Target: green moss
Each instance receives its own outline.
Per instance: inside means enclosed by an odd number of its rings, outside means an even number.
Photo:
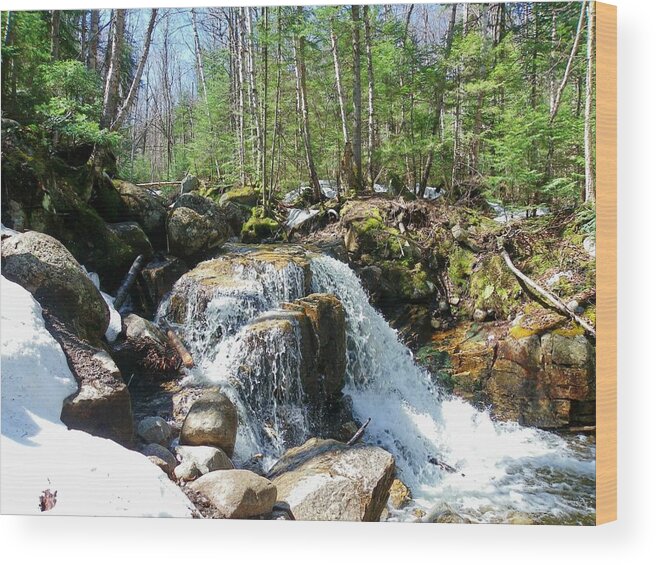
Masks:
[[[231,189],[224,193],[221,197],[219,201],[222,204],[229,202],[234,202],[241,205],[249,207],[254,207],[257,205],[260,195],[259,190],[254,187],[248,186],[244,186]]]
[[[265,216],[262,207],[254,207],[250,218],[243,225],[241,233],[241,238],[244,243],[257,243],[267,239],[271,239],[276,236],[280,229],[280,224],[274,219]]]
[[[449,261],[448,272],[451,282],[462,291],[466,290],[471,276],[473,272],[473,267],[475,260],[475,255],[470,251],[459,246],[454,246],[449,255]]]
[[[383,272],[383,276],[388,286],[393,291],[393,298],[412,301],[417,300],[427,300],[433,295],[434,287],[430,281],[427,273],[419,262],[411,268],[397,261],[381,261],[380,266]]]
[[[373,209],[371,215],[367,218],[353,222],[353,227],[359,235],[364,235],[371,231],[375,230],[379,230],[384,228],[384,223],[379,209]]]
[[[565,327],[558,328],[553,331],[554,334],[567,337],[573,337],[582,335],[586,334],[583,328],[577,324],[572,322]]]
[[[473,300],[475,308],[483,310],[492,310],[498,319],[504,319],[517,310],[521,303],[521,288],[513,274],[509,271],[501,257],[497,255],[490,255],[481,262],[480,267],[471,275],[469,290],[470,296]]]

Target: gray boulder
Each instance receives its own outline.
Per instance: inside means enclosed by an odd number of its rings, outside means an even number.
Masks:
[[[142,270],[141,275],[152,303],[156,305],[160,303],[164,296],[172,290],[173,286],[178,279],[188,271],[186,264],[180,259],[176,257],[167,255],[165,256],[159,255],[149,262]]]
[[[244,470],[226,470],[211,472],[190,483],[189,488],[198,493],[208,498],[223,517],[236,519],[241,518],[249,518],[271,513],[276,500],[277,490],[272,482],[250,471]]]
[[[178,463],[173,454],[166,448],[156,443],[152,443],[145,446],[142,450],[143,454],[148,457],[155,457],[165,462],[166,466],[165,471],[168,475],[172,474],[174,469]]]
[[[228,457],[232,456],[236,439],[238,420],[238,415],[235,406],[225,394],[217,391],[211,391],[206,393],[192,405],[183,423],[180,438],[180,444],[196,446],[200,445],[217,447],[223,450]]]
[[[199,471],[201,475],[218,470],[229,470],[235,467],[225,452],[218,448],[206,446],[178,446],[175,451],[177,458],[183,463],[192,463]]]
[[[200,183],[197,177],[188,173],[181,182],[181,194],[185,194],[189,193],[198,189],[200,185]]]
[[[119,223],[108,224],[108,228],[122,241],[131,249],[134,256],[142,254],[147,258],[152,257],[153,253],[153,248],[147,236],[140,226],[137,222],[117,222]]]
[[[126,216],[122,219],[139,223],[150,240],[156,247],[163,247],[165,243],[165,228],[167,212],[164,201],[152,191],[121,180],[114,180],[114,185],[119,194]]]
[[[214,202],[197,194],[184,194],[178,198],[169,216],[167,226],[168,237],[171,253],[184,259],[189,260],[197,259],[220,247],[231,235],[231,229],[221,210]]]
[[[287,502],[296,520],[378,521],[385,507],[395,474],[395,464],[393,456],[381,448],[362,444],[351,447],[337,441],[313,438],[299,447],[289,449],[271,470],[269,476],[278,490],[278,501]]]
[[[140,421],[137,427],[137,433],[142,439],[148,443],[155,443],[165,446],[172,434],[172,430],[170,426],[163,418],[155,416],[156,417],[147,417]]]
[[[101,339],[105,332],[109,323],[109,311],[100,293],[70,252],[58,240],[42,233],[30,231],[7,238],[2,241],[2,272],[9,279],[19,284],[31,292],[39,303],[80,337],[95,342]]]

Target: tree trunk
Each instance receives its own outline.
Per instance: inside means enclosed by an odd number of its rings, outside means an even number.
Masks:
[[[587,50],[586,88],[585,99],[585,117],[584,140],[585,162],[585,202],[594,201],[596,197],[593,161],[593,127],[592,112],[594,73],[595,29],[595,2],[588,2],[588,27]]]
[[[446,76],[440,78],[440,82],[437,86],[436,90],[435,105],[431,135],[434,137],[440,132],[440,126],[444,100],[444,90],[446,82]],[[451,16],[446,36],[445,54],[444,59],[448,59],[451,51],[453,40],[457,10],[457,4],[453,4],[451,10]],[[420,182],[420,194],[423,194],[428,183],[434,158],[434,148],[432,145],[429,149],[424,168]]]
[[[256,178],[261,181],[262,175],[262,159],[263,153],[262,128],[260,118],[260,107],[255,66],[254,39],[252,20],[252,15],[250,7],[242,8],[244,16],[246,41],[246,59],[249,87],[250,103],[251,113],[255,128],[256,169]]]
[[[317,202],[321,199],[321,190],[313,159],[307,98],[306,77],[305,59],[304,55],[305,47],[305,40],[302,34],[295,32],[294,50],[295,68],[297,95],[301,117],[301,132],[305,148],[306,160],[307,165],[314,197]],[[303,6],[296,6],[297,17],[299,22],[303,20]]]
[[[337,39],[334,29],[334,22],[332,17],[330,23],[330,28],[331,48],[333,56],[336,84],[340,109],[340,113],[343,139],[345,145],[350,142],[347,122],[346,107],[346,103],[342,85],[341,72],[338,52]]]
[[[144,41],[142,52],[134,77],[124,101],[117,113],[110,127],[112,131],[118,130],[124,122],[135,98],[137,92],[140,87],[140,83],[148,56],[152,40],[153,31],[155,26],[158,9],[152,9],[151,14]]]
[[[367,63],[368,91],[368,130],[367,151],[368,173],[367,183],[370,190],[373,190],[375,178],[374,169],[374,161],[373,157],[374,153],[375,135],[374,106],[374,75],[372,51],[372,35],[369,5],[364,5],[365,44]]]
[[[87,67],[91,70],[96,70],[97,66],[99,35],[99,19],[100,15],[99,10],[91,10],[90,22],[87,57]]]
[[[578,49],[583,26],[583,22],[586,10],[587,1],[583,1],[573,45],[570,53],[561,83],[556,92],[551,105],[550,112],[550,124],[555,119],[560,103],[562,95],[569,78],[571,71],[574,58]]]
[[[277,7],[277,68],[276,89],[272,145],[271,154],[270,183],[269,202],[271,199],[271,193],[273,192],[275,168],[276,144],[279,138],[280,104],[282,76],[282,32],[281,23],[282,11],[280,7]]]
[[[352,35],[353,59],[353,108],[354,112],[353,117],[352,141],[355,172],[357,185],[356,190],[359,191],[362,187],[362,144],[361,135],[362,123],[361,114],[362,110],[361,87],[361,73],[360,24],[360,5],[352,5],[352,22],[353,26]]]
[[[103,101],[103,109],[101,121],[101,127],[109,127],[113,120],[117,107],[121,60],[121,54],[125,25],[125,10],[118,9],[113,11],[112,22],[112,31],[110,45],[110,52],[106,76]]]
[[[60,33],[61,11],[57,10],[53,10],[51,13],[50,40],[51,48],[51,56],[54,61],[59,60],[60,42]]]

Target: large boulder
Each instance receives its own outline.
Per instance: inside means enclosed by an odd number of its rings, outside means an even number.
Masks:
[[[135,221],[139,223],[155,247],[162,248],[166,242],[166,232],[165,228],[167,213],[166,207],[163,200],[153,192],[143,187],[139,187],[128,182],[120,180],[114,180],[114,185],[120,196],[126,215],[122,220]]]
[[[101,295],[80,265],[66,248],[54,238],[38,232],[26,232],[2,240],[2,272],[10,280],[16,282],[31,292],[48,313],[67,325],[80,337],[97,343],[104,334],[109,323],[109,310]]]
[[[137,222],[117,222],[119,223],[108,224],[108,228],[124,243],[131,249],[134,256],[143,255],[147,258],[153,257],[153,248],[148,238]]]
[[[203,257],[219,248],[231,235],[230,227],[220,208],[211,200],[194,193],[184,194],[177,199],[168,219],[167,228],[168,239],[171,252],[175,255],[187,260],[193,261]]]
[[[155,443],[166,446],[172,434],[171,426],[162,418],[158,416],[151,416],[140,421],[137,427],[137,433],[142,440],[149,444]]]
[[[297,520],[378,521],[385,507],[395,474],[395,464],[393,456],[379,447],[360,444],[350,447],[340,442],[314,438],[299,447],[289,449],[270,471],[269,476],[278,490],[278,501],[286,502]]]
[[[105,350],[88,344],[69,331],[66,326],[57,320],[46,316],[46,324],[50,332],[60,344],[79,387],[77,392],[66,399],[62,407],[61,420],[70,428],[81,430],[93,435],[113,440],[128,447],[133,443],[133,424],[131,402],[129,392],[114,361]]]
[[[243,206],[250,208],[256,206],[259,198],[259,191],[253,187],[244,186],[231,189],[222,194],[219,201],[221,205],[231,202]]]
[[[232,456],[236,439],[238,423],[238,415],[235,406],[227,396],[219,391],[208,391],[192,405],[183,423],[180,438],[180,445],[200,445],[217,447],[223,450],[228,457]]]
[[[205,311],[212,300],[223,300],[231,306],[231,310],[236,315],[252,313],[254,306],[261,306],[265,302],[297,299],[310,293],[311,285],[310,257],[304,248],[289,245],[281,246],[253,246],[226,244],[227,252],[214,259],[202,262],[181,277],[174,286],[166,315],[173,322],[178,323],[206,325]],[[193,305],[193,317],[188,318],[191,312],[188,305]]]
[[[230,519],[241,519],[270,514],[276,501],[276,487],[268,480],[250,471],[244,470],[223,470],[208,473],[189,484],[189,489],[196,493],[207,497],[211,503],[222,517]]]

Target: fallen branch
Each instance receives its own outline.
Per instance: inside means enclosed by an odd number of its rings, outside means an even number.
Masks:
[[[170,344],[175,349],[179,356],[182,361],[183,366],[189,369],[194,367],[194,363],[193,359],[191,355],[178,336],[173,329],[168,325],[166,334]]]
[[[503,248],[500,253],[506,264],[513,274],[535,292],[553,305],[558,311],[576,321],[585,331],[596,339],[596,331],[589,323],[575,313],[569,310],[563,302],[559,300],[556,296],[540,286],[534,281],[518,269],[513,263],[507,251]]]
[[[356,443],[361,439],[363,435],[365,430],[371,421],[371,418],[368,418],[366,422],[364,423],[347,443],[346,445],[348,446],[352,446]]]
[[[125,301],[128,295],[130,289],[136,279],[137,275],[141,272],[145,262],[145,255],[139,255],[134,261],[118,291],[113,304],[118,311]]]
[[[140,183],[136,184],[136,186],[141,187],[162,186],[167,186],[180,185],[182,181],[157,181],[159,182]]]

